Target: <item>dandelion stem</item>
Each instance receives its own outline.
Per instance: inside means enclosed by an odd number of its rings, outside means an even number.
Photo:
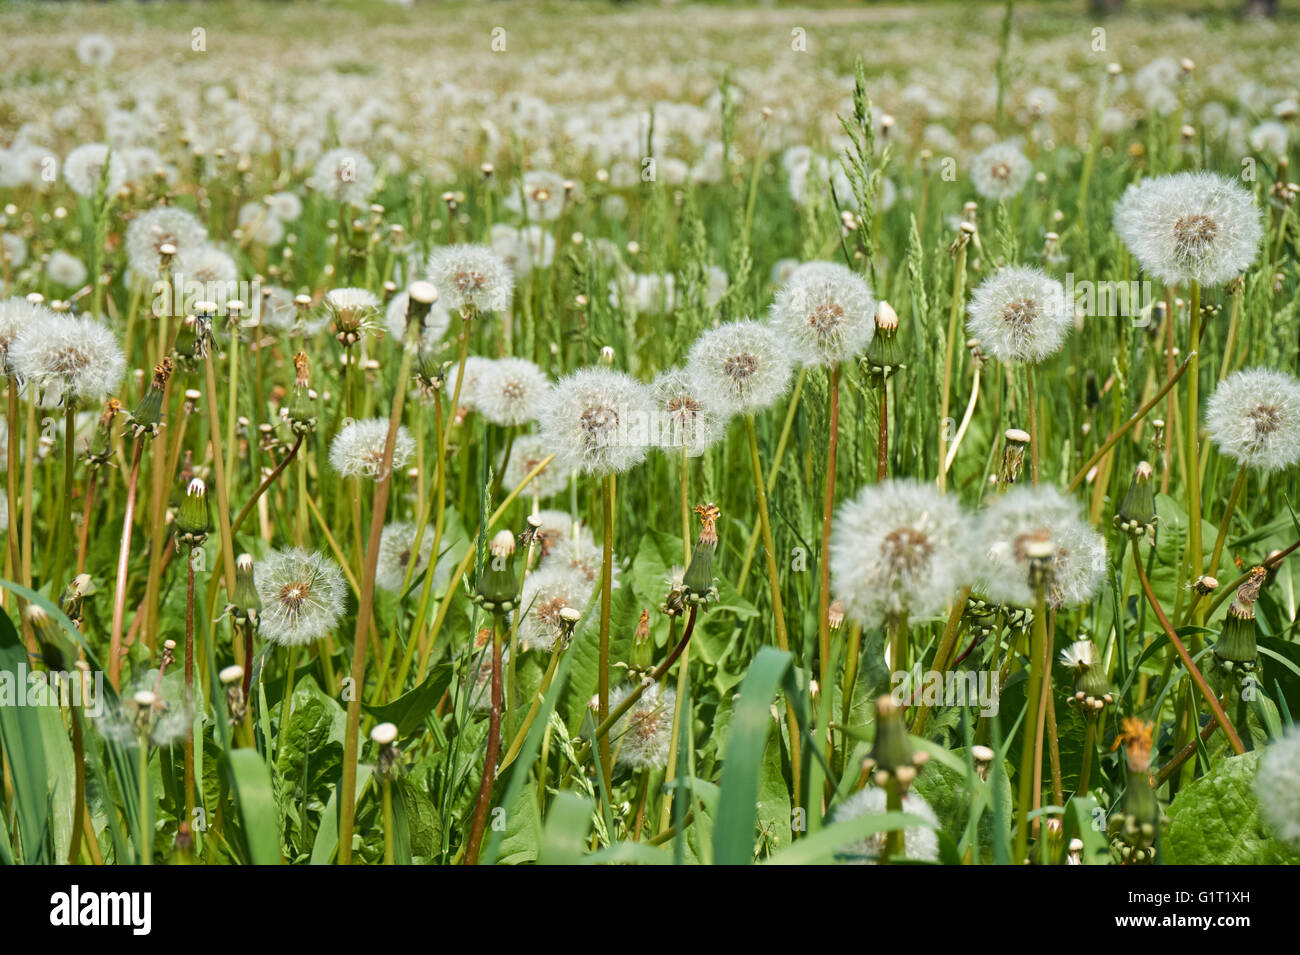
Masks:
[[[185,735],[184,744],[185,820],[192,820],[195,806],[195,781],[193,717],[194,697],[194,614],[195,574],[195,548],[186,556],[187,574],[184,671],[185,689],[185,706],[190,722]]]
[[[955,343],[964,295],[964,287],[967,253],[967,243],[962,241],[957,253],[948,328],[945,343],[945,356],[943,382],[941,390],[939,468],[938,486],[941,492],[946,491],[946,474],[943,464],[947,457],[947,445],[948,441],[946,424],[949,414],[951,385],[954,360]]]
[[[602,569],[600,598],[598,685],[598,719],[603,726],[609,715],[610,622],[612,604],[613,537],[615,514],[615,476],[612,472],[605,476],[603,483],[603,518]],[[611,761],[608,737],[597,735],[599,757],[605,778],[611,778]]]
[[[1191,676],[1201,694],[1209,706],[1217,722],[1223,729],[1237,755],[1243,755],[1245,748],[1219,702],[1166,616],[1152,588],[1140,556],[1139,547],[1133,546],[1133,555],[1138,577],[1145,595],[1168,639]]]
[[[117,568],[109,656],[109,679],[115,691],[120,691],[120,678],[122,659],[122,640],[129,558],[140,465],[144,444],[144,436],[137,436],[135,443],[131,468],[127,484],[127,493]]]
[[[491,703],[488,735],[483,774],[479,789],[471,826],[465,849],[464,864],[477,865],[479,852],[495,777],[500,738],[502,702],[501,642],[500,619],[493,625],[492,648]]]
[[[828,441],[819,563],[818,627],[819,673],[822,692],[830,692],[831,681],[830,623],[829,618],[830,594],[830,547],[834,510],[839,421],[839,390],[840,370],[837,366],[831,369],[828,400]],[[833,736],[827,728],[827,761],[833,756]],[[887,433],[883,417],[880,424],[881,435]]]
[[[1031,644],[1028,659],[1028,682],[1026,692],[1026,716],[1022,726],[1022,749],[1018,781],[1018,791],[1013,863],[1020,864],[1027,858],[1029,832],[1028,815],[1030,804],[1038,799],[1032,791],[1036,774],[1034,770],[1037,728],[1041,694],[1043,650],[1046,644],[1046,580],[1037,583],[1034,613],[1031,631]]]
[[[1218,529],[1215,542],[1206,572],[1211,577],[1216,576],[1218,567],[1232,518],[1248,474],[1247,466],[1243,463],[1239,468],[1222,515]],[[1193,604],[1191,610],[1197,605]]]
[[[1085,715],[1086,725],[1079,781],[1075,795],[1079,797],[1086,797],[1090,789],[1091,771],[1096,745],[1096,735],[1098,716],[1094,710]]]
[[[1191,299],[1189,313],[1189,368],[1186,406],[1184,410],[1184,423],[1186,430],[1186,472],[1188,503],[1187,509],[1190,533],[1190,579],[1194,581],[1202,574],[1202,558],[1201,497],[1198,444],[1200,419],[1199,408],[1199,364],[1198,360],[1201,289],[1199,282],[1193,281],[1191,287]]]
[[[768,494],[772,493],[782,464],[795,418],[807,370],[801,367],[796,375],[795,381],[767,482]],[[752,564],[760,534],[760,528],[755,526],[751,531],[741,568],[736,585],[737,592],[743,593]]]

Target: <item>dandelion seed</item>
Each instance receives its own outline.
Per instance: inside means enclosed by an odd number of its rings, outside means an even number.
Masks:
[[[718,442],[725,434],[727,420],[704,390],[699,388],[695,379],[683,368],[668,369],[656,377],[650,386],[651,401],[659,423],[656,433],[659,445],[664,448],[684,448],[689,456],[698,456]]]
[[[1039,363],[1060,349],[1070,329],[1073,313],[1061,284],[1035,268],[1010,266],[1002,269],[982,282],[974,291],[969,308],[968,331],[985,352],[1004,362]]]
[[[867,349],[873,336],[876,303],[870,287],[862,278],[845,266],[829,262],[809,262],[799,267],[777,294],[768,321],[790,344],[800,362],[806,365],[834,366],[857,356]]]
[[[334,629],[344,609],[346,586],[343,574],[338,565],[320,553],[291,548],[274,552],[258,564],[257,590],[261,600],[260,633],[269,640],[284,646],[302,645],[324,637]]]
[[[1278,739],[1266,748],[1260,758],[1254,786],[1262,818],[1267,825],[1281,840],[1300,850],[1300,728],[1291,727]]]
[[[1266,473],[1289,467],[1300,460],[1300,380],[1287,373],[1263,368],[1256,368],[1236,372],[1223,381],[1209,399],[1206,416],[1206,425],[1211,439],[1221,452],[1242,464]]]
[[[549,564],[540,567],[525,578],[520,604],[524,611],[519,624],[519,640],[523,649],[539,649],[548,653],[555,648],[556,643],[570,631],[562,612],[566,607],[583,614],[592,594],[593,584],[586,576],[564,565]]]
[[[389,427],[388,419],[379,417],[349,422],[336,435],[331,443],[329,457],[331,465],[342,477],[378,480],[384,477],[384,455]],[[399,426],[395,439],[391,468],[396,472],[404,469],[414,451],[414,441],[406,426]]]
[[[363,153],[347,148],[340,148],[329,151],[320,157],[309,180],[308,185],[327,199],[354,206],[365,206],[374,187],[375,169],[373,164]]]
[[[1174,174],[1147,179],[1129,186],[1114,210],[1114,229],[1145,270],[1167,283],[1197,282],[1209,286],[1222,284],[1245,271],[1256,259],[1262,235],[1261,213],[1250,193],[1233,180],[1208,172]]]
[[[905,480],[894,480],[864,488],[856,498],[841,505],[835,517],[831,548],[832,589],[848,617],[865,627],[877,627],[888,619],[899,619],[905,612],[912,621],[923,621],[943,610],[959,588],[968,582],[970,545],[968,523],[957,502],[928,485]]]

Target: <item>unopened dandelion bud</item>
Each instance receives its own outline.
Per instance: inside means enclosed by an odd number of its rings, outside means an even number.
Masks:
[[[502,530],[495,535],[490,543],[488,556],[481,571],[477,599],[486,611],[502,615],[512,612],[516,604],[518,580],[514,570],[515,538],[510,531]]]
[[[636,671],[644,671],[649,669],[652,661],[653,643],[648,609],[643,608],[633,635],[633,644],[628,663],[631,670]]]
[[[1115,526],[1124,533],[1135,539],[1143,537],[1155,527],[1157,516],[1154,499],[1153,476],[1153,468],[1148,462],[1142,461],[1137,465],[1128,490],[1114,518]]]
[[[681,596],[684,602],[695,605],[704,605],[717,598],[718,592],[713,573],[713,559],[718,543],[716,523],[721,511],[715,504],[707,503],[696,507],[695,512],[702,522],[701,530],[682,581]]]
[[[175,520],[178,542],[193,547],[199,546],[206,538],[210,529],[210,512],[206,486],[202,479],[194,478],[189,484]]]
[[[1249,575],[1247,581],[1238,588],[1236,596],[1230,606],[1219,637],[1213,648],[1216,663],[1219,669],[1230,675],[1239,671],[1246,674],[1254,672],[1258,667],[1258,627],[1254,608],[1260,591],[1266,579],[1266,573],[1262,567],[1256,567]]]
[[[86,597],[93,593],[95,589],[90,575],[83,573],[78,575],[68,584],[60,598],[60,607],[74,624],[79,626],[83,618],[83,604]]]
[[[262,604],[259,592],[256,585],[253,558],[248,554],[241,554],[236,560],[236,577],[235,586],[230,605],[226,609],[234,621],[254,628],[258,626]]]
[[[898,334],[899,320],[897,313],[887,301],[882,300],[877,305],[874,318],[875,331],[867,350],[868,367],[885,378],[904,365],[905,354],[902,342]]]
[[[1149,864],[1155,861],[1155,844],[1160,822],[1159,808],[1150,780],[1150,760],[1153,741],[1153,726],[1135,717],[1124,718],[1116,745],[1125,744],[1128,773],[1128,782],[1121,811],[1110,823],[1111,834],[1124,862],[1128,864]]]
[[[875,700],[876,734],[868,763],[863,766],[873,771],[878,784],[882,778],[887,782],[891,777],[897,781],[902,791],[906,791],[926,761],[925,755],[914,752],[909,734],[903,719],[902,709],[890,695],[884,695]]]
[[[59,624],[42,608],[35,604],[29,604],[23,611],[23,617],[30,627],[40,650],[41,660],[50,671],[55,672],[66,670],[74,654],[64,652],[71,649],[70,642]]]
[[[173,361],[169,358],[163,358],[155,368],[154,375],[151,383],[136,409],[131,416],[131,428],[137,438],[144,436],[156,437],[162,426],[163,401],[167,382],[173,370]]]
[[[1031,440],[1028,433],[1020,429],[1012,428],[1004,432],[1005,439],[1000,478],[1002,486],[1009,486],[1015,484],[1019,478],[1023,466],[1025,451]]]
[[[843,624],[845,616],[845,611],[844,604],[839,599],[831,601],[827,611],[827,621],[828,625],[832,631],[838,631]]]
[[[87,462],[93,469],[102,466],[110,461],[113,453],[112,436],[113,427],[116,417],[123,409],[121,402],[114,398],[107,401],[97,423],[94,436],[87,446],[85,454]]]
[[[1104,665],[1100,662],[1096,647],[1091,640],[1078,640],[1061,652],[1061,663],[1075,673],[1070,702],[1080,706],[1085,716],[1091,717],[1113,702],[1109,680]]]

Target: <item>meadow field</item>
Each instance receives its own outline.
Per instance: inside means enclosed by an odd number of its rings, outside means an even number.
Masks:
[[[552,2],[532,3],[0,4],[0,705],[0,862],[7,864],[642,864],[1246,865],[1300,863],[1300,514],[1300,336],[1296,153],[1300,130],[1300,20],[1238,18],[1236,4],[1135,3],[1101,20],[1083,2],[818,5]]]

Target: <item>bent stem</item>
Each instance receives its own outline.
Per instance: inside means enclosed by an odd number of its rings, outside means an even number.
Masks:
[[[1219,702],[1166,616],[1152,588],[1139,552],[1139,547],[1132,548],[1137,575],[1146,598],[1166,635],[1212,712],[1216,721],[1223,729],[1237,755],[1244,754],[1245,748]]]
[[[1219,525],[1213,550],[1205,572],[1210,576],[1216,576],[1218,566],[1226,540],[1228,530],[1248,473],[1246,465],[1242,464],[1239,468]]]
[[[1042,686],[1042,660],[1047,638],[1046,629],[1046,581],[1040,581],[1036,587],[1034,615],[1031,631],[1031,644],[1028,659],[1028,684],[1026,692],[1026,717],[1022,727],[1022,749],[1018,780],[1018,791],[1013,864],[1020,864],[1027,859],[1029,831],[1028,816],[1030,804],[1038,799],[1032,791],[1035,775],[1034,768],[1038,719]]]

